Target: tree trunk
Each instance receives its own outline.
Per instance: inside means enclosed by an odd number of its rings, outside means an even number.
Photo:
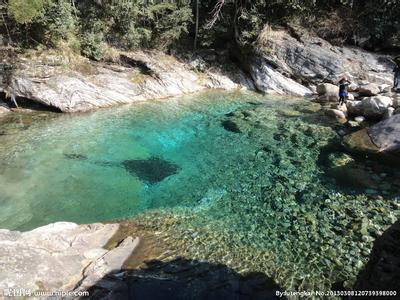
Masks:
[[[194,46],[194,50],[198,49],[197,48],[198,31],[199,25],[199,0],[194,0],[195,2],[195,19],[196,17],[195,24],[195,29]]]

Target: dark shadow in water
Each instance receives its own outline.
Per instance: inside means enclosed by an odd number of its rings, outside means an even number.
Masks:
[[[151,157],[147,159],[129,160],[124,160],[122,163],[123,167],[132,175],[136,175],[140,180],[153,184],[161,181],[167,177],[176,174],[180,168],[175,164],[170,162],[162,159],[158,157]]]
[[[353,153],[348,153],[344,147],[335,139],[328,145],[321,149],[317,164],[326,173],[326,180],[330,181],[335,184],[335,188],[339,191],[346,194],[355,194],[364,193],[368,190],[370,195],[383,195],[393,197],[399,196],[400,184],[400,180],[397,179],[400,173],[396,167],[385,164],[380,160],[373,157],[367,157],[364,155],[357,155]],[[330,154],[340,154],[347,155],[353,160],[338,166],[333,165],[329,158]]]
[[[185,300],[189,299],[208,300],[214,300],[275,299],[285,299],[276,296],[276,291],[281,291],[278,285],[271,279],[260,273],[253,273],[245,276],[241,275],[224,265],[219,265],[193,260],[179,258],[169,262],[156,261],[156,260],[147,262],[145,267],[137,270],[125,270],[127,274],[122,278],[115,275],[123,272],[110,273],[105,276],[89,289],[89,297],[83,297],[80,299],[126,299],[145,300],[149,299],[154,300]]]
[[[137,176],[140,180],[149,184],[155,184],[163,180],[168,177],[177,173],[180,169],[178,165],[155,156],[153,156],[147,159],[125,160],[121,162],[99,161],[93,161],[94,164],[106,167],[121,167],[125,169],[129,174],[133,176]],[[89,159],[86,155],[74,153],[65,153],[64,156],[65,158],[79,161],[85,161]]]
[[[376,298],[383,299],[400,299],[400,220],[399,220],[388,229],[379,237],[374,241],[374,245],[368,262],[358,275],[353,289],[363,291],[396,291],[397,293],[396,297],[388,297],[381,296]],[[355,297],[358,299],[370,299],[374,298],[370,296],[368,297]]]

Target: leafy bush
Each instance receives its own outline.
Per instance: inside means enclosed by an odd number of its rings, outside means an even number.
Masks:
[[[26,24],[31,22],[41,11],[44,7],[47,0],[9,0],[8,5],[8,10],[18,24]]]

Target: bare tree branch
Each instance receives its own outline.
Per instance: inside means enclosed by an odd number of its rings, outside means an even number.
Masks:
[[[211,13],[211,18],[209,19],[205,25],[206,30],[207,29],[211,29],[220,18],[221,16],[221,11],[226,2],[226,0],[218,0],[217,4],[216,4]]]

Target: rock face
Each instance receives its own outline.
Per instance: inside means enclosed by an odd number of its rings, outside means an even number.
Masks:
[[[340,78],[346,75],[350,81],[358,83],[363,80],[380,84],[392,84],[393,75],[392,71],[394,66],[388,56],[374,54],[358,48],[344,47],[337,47],[324,40],[293,28],[292,36],[286,30],[272,30],[266,27],[261,34],[258,40],[258,48],[262,49],[260,54],[269,65],[273,66],[274,70],[294,79],[299,82],[317,84],[323,82],[330,82],[336,84]]]
[[[139,238],[128,237],[114,249],[108,250],[103,248],[119,228],[119,224],[101,224],[81,225],[65,222],[59,222],[38,228],[28,232],[21,232],[5,230],[0,230],[0,289],[13,288],[22,288],[35,290],[70,291],[77,289],[84,289],[92,285],[107,273],[120,270],[124,262],[131,254],[139,243]]]
[[[58,109],[63,112],[76,112],[90,110],[94,108],[135,102],[158,98],[164,98],[199,91],[206,88],[231,89],[241,88],[239,80],[233,81],[227,75],[208,72],[200,75],[190,69],[188,65],[181,62],[175,58],[159,52],[137,52],[126,54],[120,54],[116,62],[112,63],[96,63],[85,60],[75,63],[61,60],[55,64],[39,59],[26,61],[22,60],[17,63],[16,72],[8,79],[9,85],[0,87],[0,91],[5,90],[19,97],[23,97]]]
[[[249,64],[249,70],[252,77],[255,85],[258,90],[262,92],[267,93],[287,94],[297,96],[302,96],[311,95],[312,91],[304,86],[289,78],[282,75],[279,71],[275,70],[269,65],[268,61],[261,56],[256,56],[252,58]]]
[[[387,156],[395,160],[396,162],[400,160],[399,156],[400,148],[400,115],[395,115],[378,123],[367,129],[364,129],[351,134],[344,139],[344,144],[348,149],[359,152],[377,154],[381,156]]]

